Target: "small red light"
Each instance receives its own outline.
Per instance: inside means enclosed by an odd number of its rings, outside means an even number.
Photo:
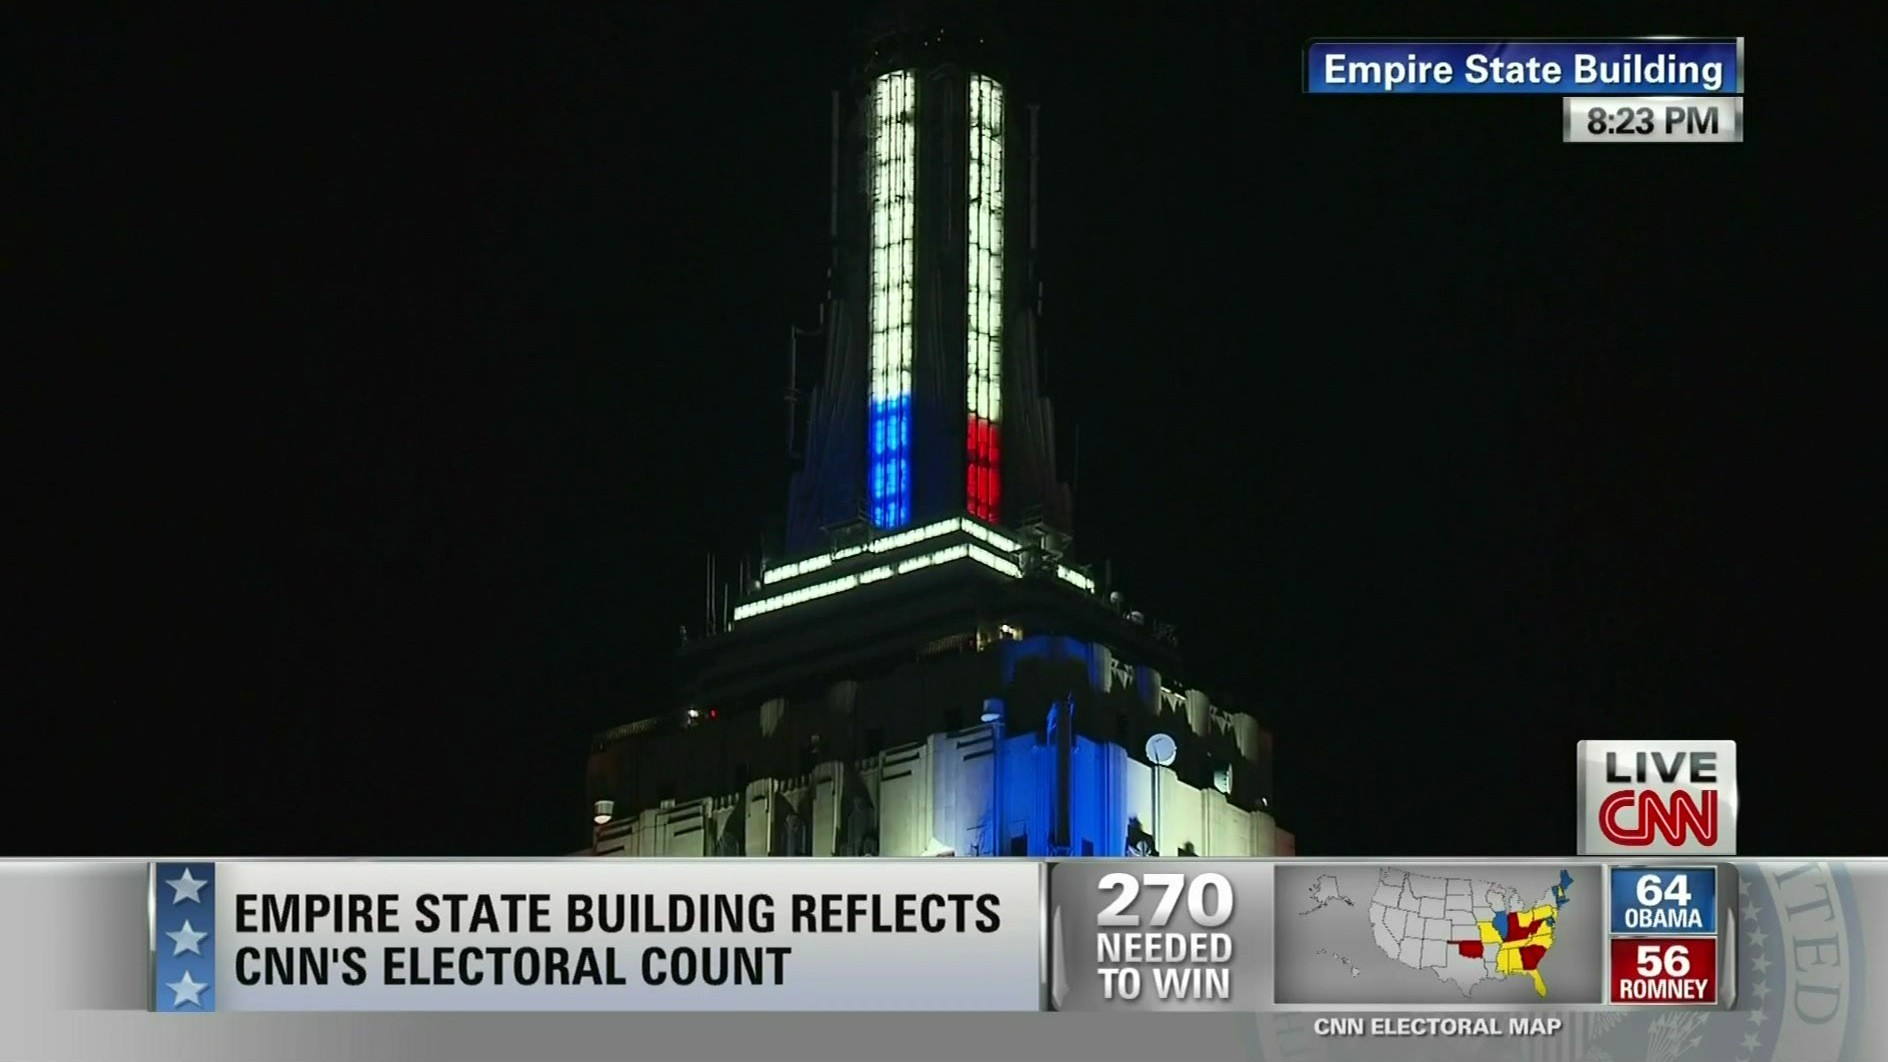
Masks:
[[[711,719],[718,717],[718,710],[710,709],[708,714]]]

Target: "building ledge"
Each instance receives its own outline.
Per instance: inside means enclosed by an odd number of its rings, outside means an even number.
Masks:
[[[767,568],[733,611],[732,622],[737,625],[809,601],[821,599],[934,566],[961,562],[976,564],[1010,578],[1041,572],[1086,593],[1096,593],[1097,585],[1093,577],[1046,549],[1041,534],[1018,534],[966,517],[956,517],[884,534],[834,551]]]

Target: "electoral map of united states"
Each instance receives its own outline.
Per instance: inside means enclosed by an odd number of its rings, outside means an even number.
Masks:
[[[1550,993],[1541,965],[1552,948],[1559,911],[1568,903],[1573,877],[1563,869],[1557,882],[1531,904],[1515,886],[1472,878],[1430,876],[1385,866],[1367,912],[1376,944],[1390,957],[1405,966],[1429,971],[1469,995],[1483,982],[1512,977],[1531,977],[1536,992],[1544,998]]]

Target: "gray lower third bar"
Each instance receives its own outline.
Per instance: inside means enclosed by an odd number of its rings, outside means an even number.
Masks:
[[[1744,140],[1744,97],[1715,96],[1711,97],[1566,97],[1563,102],[1563,141],[1569,143],[1738,143]]]

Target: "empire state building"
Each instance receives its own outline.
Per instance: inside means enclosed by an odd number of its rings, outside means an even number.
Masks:
[[[1188,681],[1171,636],[1147,623],[1074,557],[1071,492],[1057,479],[1052,411],[1040,392],[1037,353],[1036,110],[1015,101],[988,28],[935,13],[886,25],[834,105],[830,214],[834,261],[811,390],[794,390],[796,470],[789,485],[785,539],[717,612],[711,631],[685,644],[677,699],[595,739],[587,772],[596,856],[1290,855],[1293,841],[1273,820],[1272,739],[1253,716],[1229,712]]]

